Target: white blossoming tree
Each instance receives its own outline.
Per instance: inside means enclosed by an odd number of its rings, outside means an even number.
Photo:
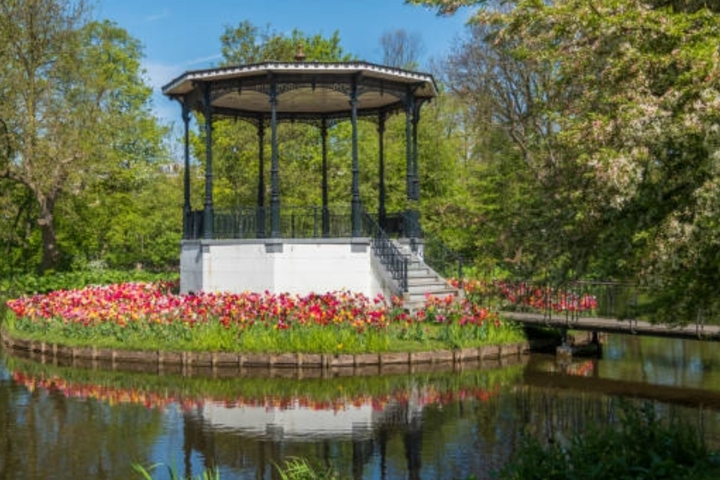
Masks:
[[[526,82],[531,87],[521,92],[507,75],[497,97],[520,98],[524,116],[504,119],[508,128],[523,135],[512,137],[536,171],[538,190],[552,208],[544,213],[543,223],[554,224],[556,248],[551,252],[564,258],[552,264],[557,269],[639,281],[655,287],[657,306],[668,314],[665,319],[683,321],[720,311],[716,285],[720,284],[720,150],[720,8],[709,2],[686,0],[577,0],[494,2],[471,0],[407,0],[411,3],[433,6],[442,14],[450,14],[464,7],[480,7],[472,20],[484,30],[484,47],[504,54],[543,82]],[[521,242],[534,232],[525,230]]]

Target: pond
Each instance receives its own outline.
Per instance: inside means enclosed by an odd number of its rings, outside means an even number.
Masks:
[[[711,447],[720,449],[720,364],[714,343],[616,335],[607,337],[601,359],[578,358],[560,363],[554,356],[535,354],[517,360],[488,363],[479,368],[388,375],[273,378],[266,372],[251,372],[241,378],[206,377],[95,370],[46,364],[0,353],[0,478],[29,480],[93,478],[98,479],[142,478],[132,466],[162,464],[154,478],[168,478],[168,467],[182,474],[199,475],[207,465],[218,465],[222,479],[278,479],[275,466],[297,456],[317,464],[330,466],[349,479],[463,479],[472,474],[484,480],[507,461],[523,434],[532,434],[563,441],[573,433],[617,418],[624,398],[650,402],[662,416],[680,416],[701,429]]]

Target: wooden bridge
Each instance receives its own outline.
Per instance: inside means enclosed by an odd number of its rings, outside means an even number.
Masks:
[[[673,338],[712,341],[720,341],[720,326],[701,323],[682,325],[670,325],[637,320],[622,320],[598,317],[573,317],[560,313],[556,314],[519,312],[511,312],[503,311],[500,316],[524,324],[551,327],[566,330],[574,330],[589,331],[601,333],[616,333]]]

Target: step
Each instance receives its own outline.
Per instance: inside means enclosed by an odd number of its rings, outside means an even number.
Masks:
[[[448,285],[435,284],[430,286],[424,285],[408,285],[408,289],[407,294],[410,295],[423,296],[426,294],[432,295],[436,297],[443,297],[449,295],[457,295],[458,293],[457,289],[453,288]]]
[[[442,285],[444,286],[448,284],[444,281],[436,276],[409,276],[408,280],[408,284],[417,285]]]
[[[438,276],[429,270],[430,269],[424,268],[426,269],[418,269],[412,270],[408,269],[407,273],[408,277],[421,278],[427,277],[432,278],[439,278]]]

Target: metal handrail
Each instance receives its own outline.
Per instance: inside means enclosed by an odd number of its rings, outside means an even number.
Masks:
[[[371,238],[371,247],[373,252],[383,266],[391,276],[398,284],[403,292],[408,292],[408,256],[402,252],[375,220],[375,219],[366,212],[362,212],[362,219],[363,230],[366,235]]]
[[[405,235],[409,237],[411,251],[422,259],[424,263],[444,277],[449,278],[456,277],[460,285],[462,285],[463,277],[463,260],[461,255],[455,252],[443,243],[439,238],[424,231],[417,220],[408,212],[403,212],[403,219]],[[416,234],[417,238],[411,235]]]

